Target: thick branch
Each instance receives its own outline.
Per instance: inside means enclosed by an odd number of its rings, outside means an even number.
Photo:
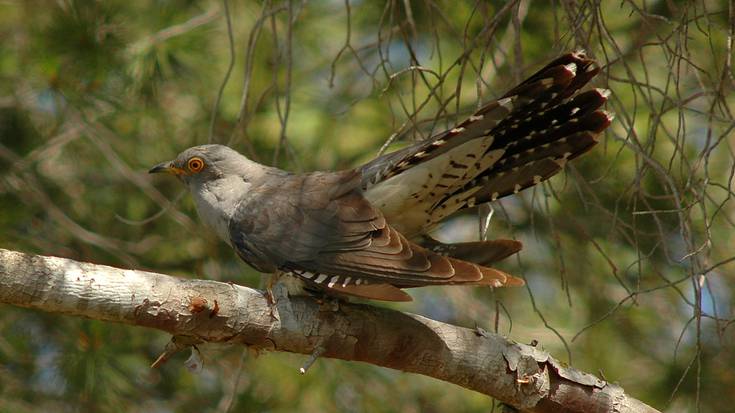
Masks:
[[[366,305],[344,304],[336,311],[323,309],[312,298],[280,296],[273,312],[262,292],[237,285],[205,280],[187,280],[161,274],[115,268],[53,257],[36,256],[0,249],[0,302],[46,311],[155,328],[196,341],[240,343],[258,348],[307,354],[319,352],[325,357],[357,361],[425,375],[456,384],[488,395],[528,412],[656,412],[656,410],[629,396],[618,386],[562,365],[546,353],[532,347],[512,342],[499,335],[450,325],[415,315]]]

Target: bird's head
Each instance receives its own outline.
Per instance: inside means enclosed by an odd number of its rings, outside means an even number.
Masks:
[[[235,175],[246,175],[248,166],[254,164],[236,151],[224,145],[208,144],[189,148],[180,153],[174,160],[163,162],[150,169],[148,173],[168,173],[176,176],[190,186],[196,186],[225,177]]]

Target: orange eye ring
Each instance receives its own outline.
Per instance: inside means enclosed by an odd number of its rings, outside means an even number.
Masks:
[[[191,172],[196,173],[200,172],[204,167],[205,165],[204,161],[199,157],[193,157],[188,160],[187,165],[188,168]]]

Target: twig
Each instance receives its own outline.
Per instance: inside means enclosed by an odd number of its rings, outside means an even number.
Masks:
[[[235,61],[235,48],[228,2],[228,0],[223,0],[224,13],[226,18],[230,59],[227,71],[218,91],[215,101],[213,104],[212,114],[209,131],[208,143],[211,143],[213,139],[216,120],[219,106],[224,90],[234,67]]]
[[[325,349],[322,345],[317,345],[312,353],[308,358],[303,365],[299,370],[300,374],[305,374],[318,358],[324,353]]]

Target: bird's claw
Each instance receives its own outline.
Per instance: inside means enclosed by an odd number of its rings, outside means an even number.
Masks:
[[[273,319],[280,321],[277,310],[277,300],[270,285],[266,289],[264,294],[268,305],[270,314]]]

